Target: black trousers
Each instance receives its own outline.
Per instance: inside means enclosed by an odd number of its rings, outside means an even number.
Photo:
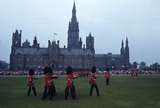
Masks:
[[[67,86],[65,89],[65,99],[67,100],[69,95],[69,91],[70,92],[72,99],[76,99],[76,95],[75,86],[73,85],[70,87]]]
[[[49,86],[50,87],[45,87],[44,90],[42,97],[42,100],[46,99],[48,96],[51,101],[55,95],[56,91],[54,83],[53,85]]]
[[[48,96],[48,87],[46,86],[45,85],[42,97],[42,101],[43,100]]]
[[[90,92],[90,96],[92,96],[93,92],[93,88],[97,89],[96,90],[97,96],[99,96],[99,90],[97,85],[91,85]]]
[[[29,97],[32,90],[33,92],[33,93],[36,97],[37,95],[36,91],[35,86],[29,86],[27,94]]]
[[[109,83],[109,78],[106,78],[106,84],[108,87]]]
[[[50,87],[49,85],[48,95],[50,100],[54,99],[52,98],[55,97],[56,89],[55,90],[55,85],[51,85]]]

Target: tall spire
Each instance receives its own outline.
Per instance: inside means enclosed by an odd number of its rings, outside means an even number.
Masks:
[[[37,44],[37,39],[35,35],[33,42],[33,44]]]
[[[70,19],[74,22],[77,22],[76,12],[76,8],[75,1],[74,2],[72,12],[72,19]]]
[[[76,6],[74,1],[72,12],[72,17],[70,23],[69,21],[68,34],[68,48],[71,49],[79,49],[80,48],[79,45],[79,24],[77,20],[76,13]]]
[[[34,48],[38,48],[39,46],[39,44],[37,40],[37,39],[36,35],[34,38],[32,47]]]
[[[124,51],[125,53],[124,48],[124,43],[122,39],[121,48],[121,55],[124,56]]]
[[[121,48],[124,48],[124,43],[122,39]]]
[[[129,51],[129,46],[128,37],[126,37],[125,50],[126,53],[130,52]]]
[[[73,9],[72,11],[76,11],[76,7],[75,2],[74,0]]]
[[[130,55],[129,51],[129,47],[128,43],[129,45],[128,38],[129,37],[126,37],[126,41],[125,50],[125,65],[128,66],[129,65]]]
[[[128,37],[126,37],[126,47],[128,47]]]

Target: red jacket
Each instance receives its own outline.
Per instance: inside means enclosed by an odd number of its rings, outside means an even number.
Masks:
[[[110,78],[110,73],[106,71],[105,70],[104,75],[106,79]]]
[[[73,74],[69,74],[67,75],[66,76],[66,83],[67,87],[71,87],[73,84],[73,79],[77,78],[75,77],[78,77]]]
[[[44,75],[44,86],[47,87],[49,86],[49,82],[48,84],[49,80],[49,75],[45,74],[47,75]]]
[[[96,85],[96,78],[95,73],[92,73],[91,78],[90,76],[89,84],[94,85]]]
[[[33,76],[31,75],[28,76],[28,81],[27,85],[29,86],[33,86],[34,84],[33,80]]]
[[[53,79],[56,79],[57,77],[58,76],[54,76],[46,74],[44,76],[44,83],[45,87],[47,87],[51,86],[52,83],[53,85]]]
[[[49,75],[48,78],[48,86],[49,86],[53,85],[54,81],[55,78],[56,80],[57,76],[55,76]]]

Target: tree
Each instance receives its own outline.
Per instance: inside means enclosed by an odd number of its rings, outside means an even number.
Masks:
[[[151,70],[157,71],[160,70],[160,64],[156,62],[151,65],[150,66]]]
[[[147,67],[145,62],[143,60],[141,63],[140,61],[139,68],[139,69],[143,70]]]
[[[138,68],[138,64],[135,60],[135,62],[133,62],[132,67],[136,69]]]
[[[8,63],[4,62],[6,61],[1,61],[0,59],[0,70],[4,70],[8,69]]]

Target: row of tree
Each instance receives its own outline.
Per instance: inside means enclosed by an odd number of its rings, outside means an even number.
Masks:
[[[160,64],[157,62],[154,63],[150,65],[147,65],[146,62],[143,61],[139,63],[135,61],[135,63],[134,61],[131,65],[132,68],[143,70],[151,70],[160,72]],[[9,68],[9,64],[4,61],[0,60],[0,70],[8,70]]]
[[[4,61],[1,61],[0,59],[0,70],[8,70],[9,68],[9,64]]]
[[[134,62],[132,63],[132,67],[136,68],[137,69],[144,70],[148,70],[159,71],[160,73],[160,64],[157,62],[154,63],[150,65],[147,65],[146,62],[143,61],[139,63],[138,62]]]

